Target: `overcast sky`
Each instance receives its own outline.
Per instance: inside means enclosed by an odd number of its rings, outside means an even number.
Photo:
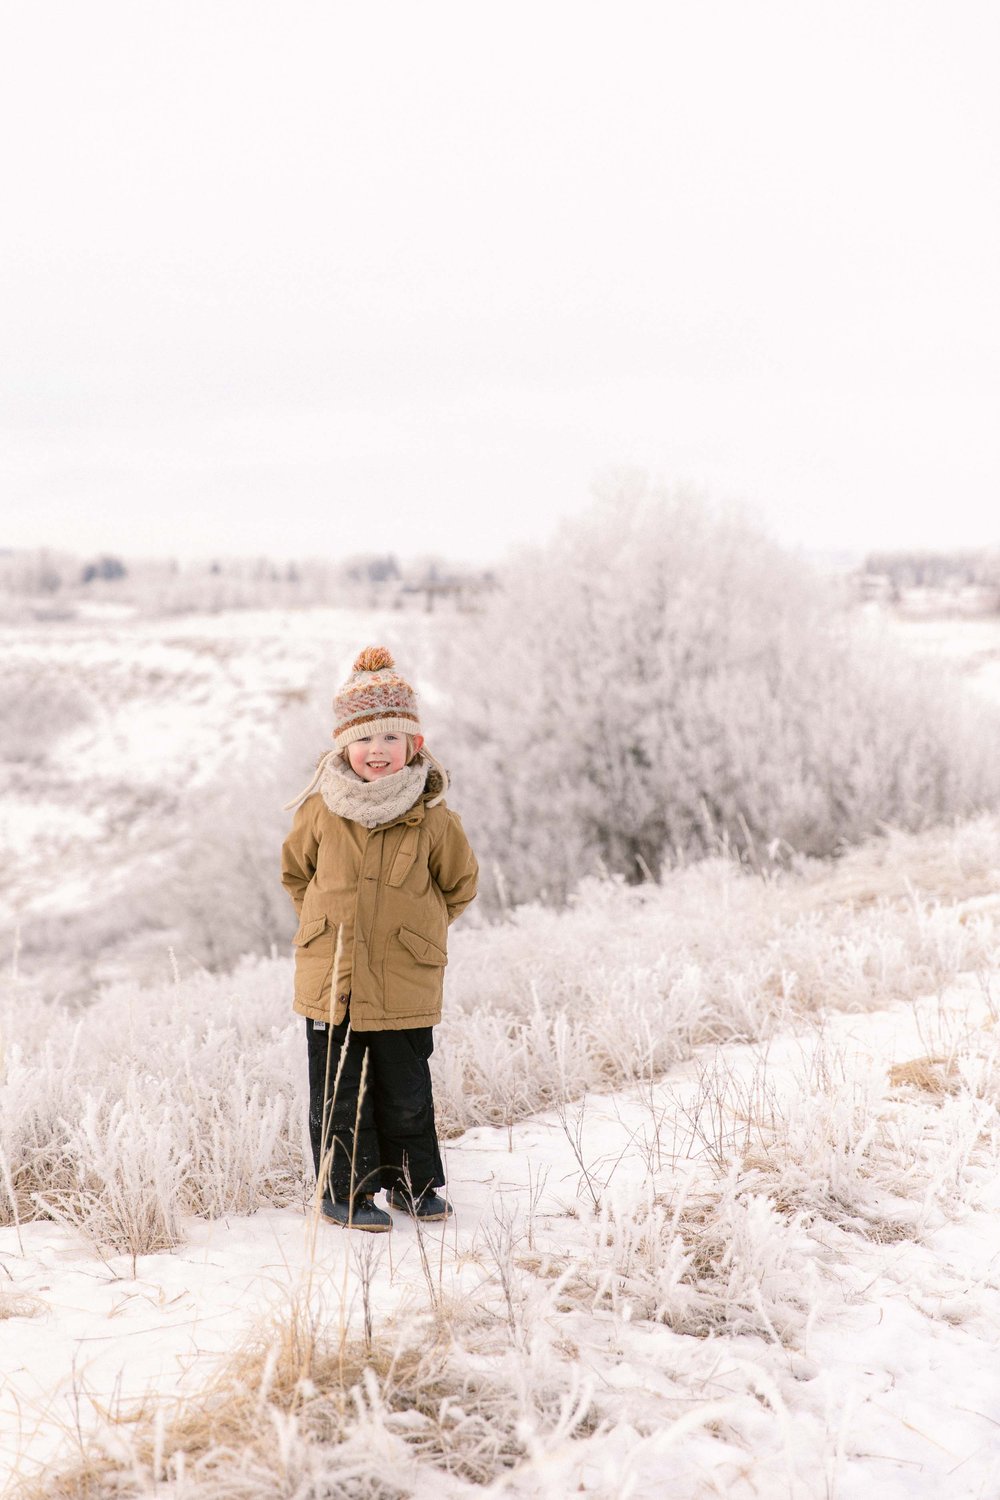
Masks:
[[[587,504],[593,482],[621,465],[752,505],[785,542],[814,549],[1000,542],[1000,104],[1000,7],[992,0],[772,0],[454,4],[144,0],[0,0],[0,365],[0,543],[176,554],[397,551],[489,560]]]

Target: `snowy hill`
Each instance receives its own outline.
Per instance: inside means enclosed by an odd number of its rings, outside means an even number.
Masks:
[[[290,1015],[290,960],[236,934],[248,956],[215,974],[197,962],[198,912],[218,870],[189,858],[199,819],[218,815],[226,776],[240,772],[233,822],[259,816],[262,847],[281,836],[283,800],[325,735],[326,689],[359,639],[392,632],[394,622],[320,613],[42,626],[6,635],[3,678],[11,703],[33,681],[63,716],[40,717],[3,764],[7,886],[24,946],[2,974],[0,1129],[0,1449],[11,1494],[100,1496],[489,1495],[848,1500],[865,1495],[983,1500],[1000,1493],[1000,1214],[1000,820],[989,817],[923,835],[890,835],[833,863],[807,862],[765,880],[715,858],[638,887],[592,877],[563,911],[523,906],[496,925],[464,920],[455,931],[433,1068],[454,1221],[420,1230],[401,1217],[381,1243],[316,1222],[310,1198],[301,1023]],[[433,623],[405,621],[412,654],[427,648]],[[245,876],[270,889],[271,866]],[[182,905],[177,871],[197,898]]]

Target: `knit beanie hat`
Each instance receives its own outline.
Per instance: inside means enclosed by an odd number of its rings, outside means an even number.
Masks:
[[[411,686],[400,675],[388,650],[383,647],[367,647],[356,659],[351,675],[334,697],[335,724],[333,733],[334,747],[321,756],[310,782],[284,809],[289,810],[299,806],[322,781],[331,763],[340,760],[342,752],[350,743],[370,735],[391,732],[421,735],[415,695]],[[427,784],[433,794],[426,803],[429,808],[442,802],[449,785],[448,772],[424,745],[418,757],[433,768]]]
[[[356,659],[350,676],[337,692],[333,700],[335,720],[333,733],[335,749],[342,750],[354,741],[377,734],[395,732],[417,735],[422,734],[414,690],[400,674],[389,651],[383,646],[366,647]]]

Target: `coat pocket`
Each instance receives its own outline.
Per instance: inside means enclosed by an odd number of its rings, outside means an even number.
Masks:
[[[431,1026],[440,1018],[447,955],[443,946],[402,925],[390,934],[386,950],[381,1001],[387,1016],[398,1020],[404,1018],[407,1025]]]
[[[336,943],[336,929],[331,926],[326,915],[301,925],[292,942],[296,946],[295,982],[296,998],[313,1004],[322,999],[332,982]]]
[[[417,827],[406,826],[391,867],[387,883],[389,887],[397,888],[403,884],[413,865],[418,852],[420,831]]]
[[[328,927],[328,920],[325,915],[306,923],[301,924],[292,940],[294,945],[301,948],[307,946]]]
[[[431,940],[420,935],[402,926],[398,931],[398,940],[418,963],[433,966],[443,966],[447,964],[447,952]]]

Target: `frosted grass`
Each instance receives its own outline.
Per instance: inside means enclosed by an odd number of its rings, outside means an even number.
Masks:
[[[962,973],[986,973],[997,966],[998,944],[992,905],[937,902],[908,881],[900,894],[883,850],[864,850],[825,875],[812,868],[768,880],[746,876],[733,861],[710,860],[638,889],[610,880],[585,882],[564,911],[522,907],[504,923],[455,931],[445,1014],[433,1062],[438,1126],[446,1138],[481,1124],[504,1126],[589,1093],[649,1083],[697,1049],[712,1043],[759,1041],[829,1011],[864,1010],[940,991]],[[200,974],[148,987],[112,986],[76,1015],[52,1003],[34,1003],[23,981],[10,980],[4,1002],[0,1217],[7,1223],[50,1212],[80,1225],[99,1244],[137,1254],[172,1241],[179,1214],[216,1216],[305,1201],[309,1178],[302,1023],[290,1013],[291,964],[278,960],[247,960],[227,977]],[[953,867],[975,886],[985,853],[996,849],[996,827],[983,825],[911,840],[904,853],[917,873],[922,848],[935,868],[949,839]],[[835,1134],[845,1106],[819,1130]],[[844,900],[843,888],[852,881],[864,899]],[[846,1146],[838,1168],[843,1179],[852,1158]],[[842,1180],[828,1191],[850,1197]]]

